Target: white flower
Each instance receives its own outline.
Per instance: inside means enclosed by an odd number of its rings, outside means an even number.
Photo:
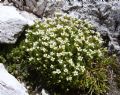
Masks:
[[[96,51],[98,52],[98,56],[101,57],[102,56],[102,52],[100,50]]]
[[[32,32],[34,31],[28,30],[26,31],[28,32]],[[26,36],[28,36],[27,34]]]
[[[28,39],[25,39],[25,42],[28,43]]]
[[[45,42],[44,45],[46,46],[50,45],[49,44]]]
[[[60,57],[61,55],[61,53],[57,53],[57,57]]]
[[[48,55],[47,55],[46,59],[47,57],[48,59],[52,56]]]
[[[43,54],[43,57],[47,58],[48,55],[47,54]]]
[[[89,56],[92,60],[93,57],[91,53],[89,52],[87,52],[87,56]]]
[[[65,63],[64,66],[65,67],[66,67]]]
[[[78,52],[79,51],[82,51],[81,47],[77,47]]]
[[[45,40],[49,40],[50,38],[46,35],[44,35],[43,38]]]
[[[30,50],[31,49],[27,49],[25,50],[29,52]]]
[[[50,37],[51,37],[55,38],[56,36],[56,34],[52,33],[50,33]]]
[[[29,36],[29,34],[27,33],[24,35]]]
[[[53,74],[60,74],[61,73],[60,69],[56,69],[56,71],[53,71]]]
[[[47,48],[42,47],[41,50],[44,52],[48,51],[45,49]]]
[[[98,32],[95,33],[100,37],[100,33]]]
[[[60,69],[56,69],[57,74],[60,74],[61,73]]]
[[[67,67],[66,69],[65,67],[64,72],[66,72],[67,74],[68,70]]]
[[[53,57],[51,57],[51,61],[54,61],[56,59]]]
[[[65,49],[65,45],[62,45],[61,48],[64,49]]]
[[[74,55],[70,52],[67,53],[71,56]]]
[[[56,50],[59,48],[55,47],[52,49]]]
[[[73,60],[71,58],[68,62],[72,64],[73,62]]]
[[[97,41],[99,41],[99,38],[96,36],[94,36],[94,39]]]
[[[41,48],[37,46],[36,49],[40,49]]]
[[[82,61],[83,57],[79,56],[78,55],[78,60],[81,61]]]
[[[59,28],[63,28],[63,26],[59,24],[57,26],[58,30]]]
[[[81,38],[82,41],[85,41],[85,37],[83,35]]]
[[[50,45],[50,48],[53,49],[55,47],[52,45]]]
[[[71,81],[72,79],[71,75],[70,77],[66,77],[67,82],[68,81]]]
[[[38,25],[37,23],[36,28],[39,28],[39,24]]]
[[[40,61],[40,58],[37,58],[37,61]]]
[[[53,56],[54,54],[54,52],[50,52],[50,55]]]
[[[29,61],[31,61],[35,58],[31,57],[30,56]]]
[[[69,36],[69,34],[65,32],[61,33],[61,36]]]
[[[62,42],[62,38],[60,37],[59,36],[56,40],[60,42],[61,40]]]
[[[76,47],[78,47],[80,46],[76,43],[74,43],[75,48]]]
[[[43,64],[43,67],[46,67],[46,64]]]
[[[37,41],[33,43],[33,45],[34,47],[38,45],[38,42]]]
[[[58,83],[62,82],[60,81],[62,80],[58,80]]]
[[[22,46],[22,48],[25,48],[25,46]]]
[[[96,32],[92,31],[90,32],[94,34]]]
[[[82,72],[86,71],[85,70],[85,66],[80,66]]]
[[[36,56],[38,56],[40,55],[36,53]]]
[[[74,71],[73,74],[74,76],[78,76],[78,71]]]
[[[56,42],[52,40],[49,42],[51,46],[56,46]]]
[[[29,51],[32,51],[36,48],[30,48]]]
[[[75,66],[72,59],[71,59],[67,61],[70,63],[69,64],[74,67]]]
[[[53,69],[55,67],[52,65],[49,67]]]
[[[58,61],[61,65],[63,62],[63,60],[59,59]]]
[[[39,29],[39,34],[44,35],[46,33],[44,31],[40,30]]]
[[[86,49],[82,49],[83,51],[83,52],[87,53],[87,50]]]

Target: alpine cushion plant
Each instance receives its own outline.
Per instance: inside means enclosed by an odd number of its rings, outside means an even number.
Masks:
[[[22,49],[20,49],[27,53],[26,54],[28,60],[27,64],[37,71],[40,77],[42,85],[46,89],[53,94],[54,92],[56,93],[60,93],[60,95],[64,95],[70,93],[74,92],[74,95],[86,92],[90,94],[97,94],[97,95],[105,93],[107,89],[107,76],[106,74],[107,70],[107,66],[109,62],[109,57],[107,56],[106,49],[101,46],[103,42],[101,38],[99,33],[94,31],[91,25],[85,21],[70,17],[66,15],[57,15],[53,18],[48,18],[43,22],[38,22],[30,28],[27,30],[25,42],[23,43],[22,44]],[[76,94],[75,93],[74,91],[76,91]]]

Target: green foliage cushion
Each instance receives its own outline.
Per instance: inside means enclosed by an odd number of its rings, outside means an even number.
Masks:
[[[106,73],[107,71],[107,67],[110,62],[109,61],[109,57],[107,56],[106,49],[101,46],[103,42],[101,38],[99,33],[94,31],[91,25],[89,24],[85,21],[70,17],[66,15],[62,16],[63,15],[57,15],[53,18],[49,18],[47,19],[43,22],[38,22],[30,28],[27,31],[25,42],[22,42],[22,43],[19,48],[18,48],[13,51],[12,52],[12,56],[14,56],[13,61],[18,60],[16,61],[20,62],[26,66],[29,66],[33,71],[34,69],[35,73],[31,73],[32,75],[31,76],[37,75],[35,79],[33,79],[36,84],[37,84],[41,83],[44,88],[45,88],[52,93],[57,92],[55,93],[59,93],[62,95],[67,94],[73,91],[75,93],[74,91],[76,91],[78,95],[83,92],[83,93],[86,92],[90,94],[97,94],[97,95],[105,93],[107,89],[107,77]],[[37,80],[38,76],[40,80]],[[36,78],[37,81],[35,81]]]

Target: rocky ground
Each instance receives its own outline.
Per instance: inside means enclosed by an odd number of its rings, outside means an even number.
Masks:
[[[120,1],[113,1],[105,0],[107,1],[101,0],[80,0],[74,0],[70,2],[66,2],[65,0],[22,0],[0,0],[2,1],[0,7],[0,43],[10,43],[14,44],[17,40],[26,25],[33,24],[35,19],[39,19],[40,20],[45,18],[43,17],[50,17],[54,16],[54,13],[57,12],[66,13],[70,15],[79,19],[83,19],[86,20],[94,26],[96,31],[100,32],[102,37],[105,42],[105,46],[107,46],[110,53],[116,53],[119,59],[120,53],[120,6]],[[111,90],[109,94],[108,92],[108,95],[120,95],[120,91],[117,88],[116,84],[113,79],[114,74],[111,70],[110,72],[111,76],[110,82],[111,86]],[[9,17],[8,15],[9,13]]]

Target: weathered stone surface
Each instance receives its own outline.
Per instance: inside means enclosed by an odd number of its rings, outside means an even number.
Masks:
[[[9,74],[2,63],[0,63],[0,95],[28,95],[27,91],[25,87],[19,83],[17,79],[14,78],[16,77],[14,77],[10,74]]]
[[[44,17],[48,17],[49,15],[49,17],[54,15],[55,10],[57,10],[62,7],[62,5],[65,3],[61,3],[65,0],[58,0],[60,1],[56,0],[3,0],[5,5],[11,5],[12,4],[16,7],[21,10],[24,10],[32,13],[41,18],[44,16]]]
[[[34,22],[33,19],[29,18],[29,16],[25,16],[28,14],[23,14],[23,11],[20,15],[20,13],[15,7],[9,6],[3,6],[1,3],[0,6],[0,43],[10,43],[12,44],[16,42],[16,41],[23,31],[24,27],[29,24],[29,25],[33,23]]]
[[[88,0],[90,1],[84,0],[74,0],[74,2],[71,2],[70,6],[69,4],[65,4],[62,10],[63,10],[63,12],[70,14],[70,15],[78,18],[81,19],[87,20],[89,22],[95,27],[96,31],[100,32],[102,37],[104,38],[104,41],[108,42],[106,43],[109,48],[110,53],[111,52],[114,52],[118,54],[120,50],[120,44],[119,40],[120,42],[119,36],[120,38],[120,9],[119,5],[120,7],[120,2],[118,1],[114,1],[108,0],[108,2],[107,2],[104,0]],[[67,5],[69,6],[66,6]]]

